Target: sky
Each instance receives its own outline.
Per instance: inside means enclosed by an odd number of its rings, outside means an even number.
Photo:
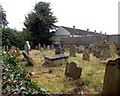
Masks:
[[[8,27],[16,29],[20,31],[24,28],[24,24],[23,23],[25,19],[25,16],[34,9],[35,3],[37,3],[41,1],[48,2],[50,2],[52,10],[54,14],[53,15],[57,17],[58,21],[56,24],[58,26],[62,26],[71,27],[75,26],[75,28],[85,30],[90,29],[88,30],[92,31],[96,30],[99,34],[101,30],[103,32],[101,33],[114,34],[118,34],[118,3],[120,0],[0,0],[0,4],[1,4],[3,8],[6,12],[8,23],[9,21]]]

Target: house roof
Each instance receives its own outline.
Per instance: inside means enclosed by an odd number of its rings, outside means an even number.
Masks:
[[[79,29],[66,27],[62,26],[60,27],[62,27],[68,31],[69,31],[71,35],[100,35],[100,33],[89,31]]]

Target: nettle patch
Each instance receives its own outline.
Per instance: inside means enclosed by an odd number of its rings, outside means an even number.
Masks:
[[[43,88],[39,88],[38,85],[37,85],[32,81],[31,80],[28,72],[23,68],[22,67],[19,63],[19,62],[16,57],[10,54],[3,54],[2,67],[2,94],[5,95],[9,96],[14,95],[21,95],[19,96],[23,95],[21,96],[28,95],[32,95],[45,94],[49,95],[47,91]]]

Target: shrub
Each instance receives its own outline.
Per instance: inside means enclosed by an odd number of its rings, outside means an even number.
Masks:
[[[39,88],[38,85],[37,85],[32,81],[31,80],[29,76],[29,73],[23,68],[22,67],[19,63],[19,59],[18,61],[17,58],[14,56],[10,54],[6,54],[6,53],[2,55],[2,69],[3,67],[2,72],[2,94],[3,96],[6,95],[8,96],[17,95],[21,96],[22,94],[22,96],[27,95],[36,95],[45,94],[49,95],[45,89],[43,88]]]

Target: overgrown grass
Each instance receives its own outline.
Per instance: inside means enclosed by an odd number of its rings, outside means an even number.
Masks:
[[[41,52],[37,50],[32,50],[30,53],[30,57],[34,59],[33,60],[37,63],[32,67],[26,67],[25,64],[26,62],[21,64],[25,67],[26,70],[30,72],[34,72],[34,73],[31,77],[32,80],[36,82],[39,86],[44,88],[50,92],[50,93],[55,94],[60,94],[62,92],[75,87],[74,80],[71,80],[64,75],[65,71],[65,69],[66,65],[64,65],[56,67],[43,67],[42,64],[44,63],[44,59],[43,54],[46,55],[52,55],[55,53],[52,51],[47,51]],[[75,57],[69,57],[69,62],[76,62],[81,68],[82,66],[82,73],[81,77],[84,82],[84,88],[83,92],[86,94],[98,94],[102,91],[104,75],[105,69],[105,65],[99,63],[100,60],[96,58],[91,55],[90,61],[86,61],[82,60],[82,54],[77,54],[77,56]],[[67,51],[65,54],[69,54]],[[24,57],[19,57],[22,58]]]

